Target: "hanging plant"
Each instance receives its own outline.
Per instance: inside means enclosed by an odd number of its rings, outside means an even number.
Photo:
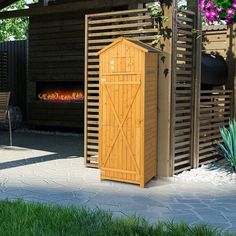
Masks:
[[[163,30],[162,31],[163,23],[164,23],[168,21],[168,17],[166,16],[164,16],[164,11],[162,5],[160,1],[157,1],[153,3],[148,7],[150,14],[154,21],[154,28],[158,28],[158,32],[154,35],[154,38],[152,42],[152,45],[156,45],[161,43],[161,40],[163,36],[162,34]]]
[[[236,20],[236,0],[200,0],[200,7],[203,13],[205,21],[205,23],[209,24],[213,24],[217,22],[221,22],[222,20],[226,22],[226,24],[231,24],[235,22]]]

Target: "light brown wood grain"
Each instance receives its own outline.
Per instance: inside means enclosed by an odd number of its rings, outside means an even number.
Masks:
[[[106,47],[99,53],[100,59],[100,63],[99,110],[99,167],[101,170],[101,179],[115,180],[138,184],[142,187],[151,179],[156,176],[157,148],[157,52],[152,52],[130,41],[123,38],[119,38],[110,46]]]

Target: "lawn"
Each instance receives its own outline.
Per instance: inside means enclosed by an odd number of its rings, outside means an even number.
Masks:
[[[229,234],[223,234],[218,230],[202,225],[195,226],[191,228],[185,224],[162,223],[152,226],[142,219],[137,217],[117,218],[113,217],[111,213],[100,210],[92,211],[87,209],[72,207],[67,208],[58,206],[51,206],[40,204],[32,204],[26,203],[20,200],[12,202],[7,200],[5,201],[0,201],[0,235],[9,236],[21,236],[35,235],[39,236],[43,235],[47,236],[72,235],[87,235],[106,236],[118,235],[127,236],[132,235],[136,236],[140,235],[173,236],[206,236],[231,235]]]

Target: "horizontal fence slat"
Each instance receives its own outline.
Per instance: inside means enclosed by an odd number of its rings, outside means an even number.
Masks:
[[[199,125],[199,165],[212,163],[220,158],[216,150],[215,146],[217,142],[221,142],[221,136],[219,130],[220,127],[227,126],[231,115],[231,107],[230,107],[232,96],[232,90],[202,90],[200,98],[200,109],[199,116],[200,120]]]
[[[106,26],[106,30],[122,29],[126,28],[130,28],[145,27],[151,27],[149,26],[153,27],[153,23],[151,22],[146,22],[142,23],[134,23],[122,24],[112,25],[108,25]],[[88,31],[97,31],[101,30],[104,31],[104,26],[89,26],[88,29]]]
[[[120,31],[113,32],[113,31],[108,32],[94,33],[89,33],[88,37],[98,37],[111,36],[124,35],[137,34],[154,33],[158,33],[158,29],[153,29],[154,28],[150,29],[140,29],[136,30]]]
[[[87,81],[87,85],[85,88],[87,95],[87,99],[85,99],[86,115],[87,122],[85,122],[86,126],[85,133],[85,156],[88,166],[92,165],[92,167],[97,166],[98,162],[98,152],[94,152],[94,148],[98,146],[98,142],[92,139],[98,137],[98,124],[99,84],[99,60],[97,54],[98,51],[114,41],[117,37],[124,36],[139,40],[150,45],[154,39],[154,35],[158,32],[158,28],[154,29],[155,24],[147,9],[137,9],[139,10],[118,11],[88,15],[87,18],[87,38],[86,40],[87,44],[86,59],[87,57],[85,72],[86,70]],[[92,151],[87,147],[93,147]]]
[[[94,25],[94,24],[96,25],[108,23],[110,24],[111,23],[123,22],[134,21],[146,20],[150,20],[150,16],[146,15],[142,16],[135,16],[119,18],[112,18],[101,20],[95,20],[89,19],[89,21],[88,25]]]

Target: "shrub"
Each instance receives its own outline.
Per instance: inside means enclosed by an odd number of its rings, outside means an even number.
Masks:
[[[236,121],[234,120],[233,120],[229,122],[229,128],[227,129],[226,127],[220,128],[220,132],[222,139],[223,143],[218,142],[217,145],[217,149],[220,155],[226,158],[230,164],[234,171],[236,171]]]

